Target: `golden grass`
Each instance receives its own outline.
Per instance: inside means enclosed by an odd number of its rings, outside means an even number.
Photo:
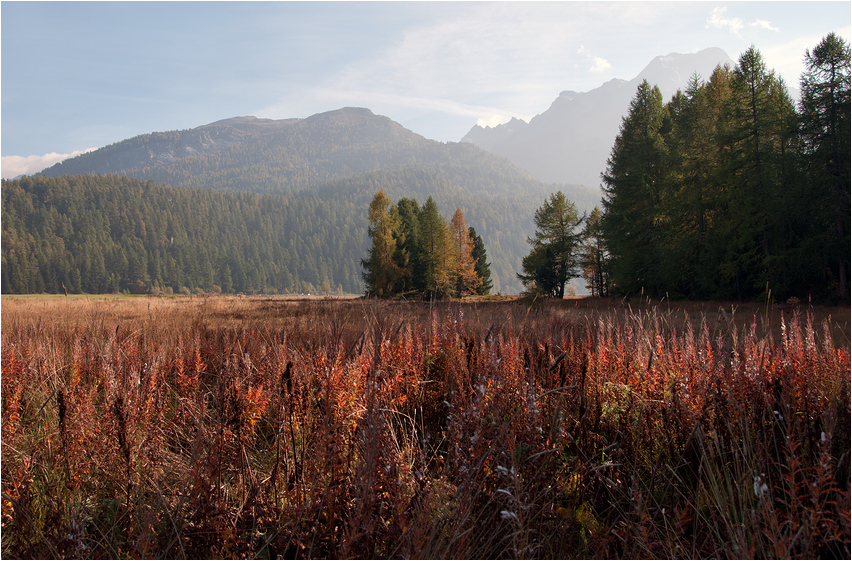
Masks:
[[[679,329],[687,325],[700,326],[706,323],[711,334],[742,332],[757,322],[757,336],[771,335],[776,342],[781,339],[782,319],[788,322],[795,312],[810,317],[814,326],[829,325],[835,346],[848,346],[852,337],[852,321],[849,307],[833,307],[803,303],[797,306],[723,302],[659,302],[648,299],[628,302],[618,300],[587,297],[567,297],[562,301],[537,301],[530,304],[512,296],[468,297],[461,301],[415,302],[370,300],[354,296],[249,296],[215,295],[174,296],[56,295],[28,295],[0,297],[3,325],[13,322],[36,323],[46,321],[71,327],[82,327],[92,321],[109,322],[153,322],[164,328],[189,326],[235,326],[255,324],[276,328],[298,325],[298,319],[310,315],[326,321],[336,318],[354,321],[363,329],[369,326],[369,317],[390,313],[409,319],[426,318],[431,311],[451,308],[469,310],[468,319],[476,320],[485,330],[496,321],[500,323],[509,313],[517,320],[559,319],[569,321],[596,321],[603,317],[612,317],[618,322],[629,316],[646,317],[656,313],[668,326]]]
[[[414,558],[592,558],[849,557],[850,398],[849,309],[568,298],[558,302],[495,298],[437,302],[213,295],[164,297],[2,297],[2,556],[32,558],[247,558]]]

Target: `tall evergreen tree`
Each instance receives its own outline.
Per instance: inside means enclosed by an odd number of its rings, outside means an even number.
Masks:
[[[390,201],[381,189],[375,196],[369,207],[369,221],[368,234],[373,242],[366,259],[360,261],[364,269],[363,277],[366,287],[366,293],[375,296],[388,296],[393,293],[393,287],[401,275],[401,271],[398,265],[393,259],[396,248],[396,240],[393,233],[397,227],[397,220]]]
[[[422,258],[419,236],[419,212],[420,208],[416,200],[409,198],[403,198],[397,202],[396,207],[399,220],[397,232],[397,247],[395,259],[402,272],[393,292],[402,294],[414,290],[414,281],[415,271],[419,269]]]
[[[804,59],[806,69],[800,80],[801,91],[800,114],[805,168],[812,188],[808,194],[813,206],[810,218],[815,228],[811,239],[815,242],[808,253],[825,255],[830,264],[831,275],[841,298],[848,299],[850,287],[850,170],[850,108],[850,45],[835,33],[830,33],[811,51],[806,51]]]
[[[603,229],[611,256],[613,286],[623,293],[638,292],[644,288],[663,292],[662,268],[666,257],[663,245],[665,234],[662,207],[667,170],[665,136],[671,126],[659,88],[651,85],[645,80],[638,88],[617,137],[603,177]]]
[[[487,260],[486,250],[482,238],[478,235],[473,227],[469,227],[469,233],[470,237],[473,242],[472,256],[476,262],[475,268],[480,279],[480,283],[476,293],[482,295],[489,294],[493,288],[493,284],[491,278],[491,270],[490,265]]]
[[[421,209],[419,216],[419,242],[421,258],[419,264],[419,270],[414,282],[422,293],[429,296],[442,297],[448,295],[452,289],[451,273],[452,269],[452,239],[446,221],[440,214],[436,204],[430,195]]]
[[[789,246],[785,234],[789,223],[791,192],[790,174],[792,155],[789,148],[793,141],[792,130],[794,109],[784,84],[768,69],[756,48],[752,47],[742,54],[734,71],[733,89],[727,113],[727,122],[723,140],[726,155],[723,167],[727,183],[725,188],[730,224],[727,256],[721,267],[735,284],[738,299],[747,299],[760,295],[767,285],[782,293],[785,254]]]
[[[726,66],[718,66],[705,84],[696,74],[692,77],[684,93],[674,97],[667,105],[672,121],[672,131],[667,139],[669,166],[667,207],[670,255],[668,261],[678,265],[670,269],[666,289],[672,297],[713,298],[725,296],[718,280],[722,249],[727,240],[720,236],[718,227],[728,216],[722,209],[721,188],[724,178],[720,171],[720,128],[723,122],[723,108],[727,106],[731,94],[732,70]]]
[[[565,284],[572,278],[578,276],[579,248],[581,234],[575,230],[586,217],[579,217],[574,204],[566,198],[560,190],[551,196],[535,213],[534,220],[536,228],[535,236],[527,239],[533,249],[522,260],[523,273],[518,273],[518,277],[530,290],[560,299],[564,297]]]

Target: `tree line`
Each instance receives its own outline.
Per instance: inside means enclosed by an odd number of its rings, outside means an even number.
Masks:
[[[391,294],[451,295],[515,289],[514,276],[531,292],[562,296],[565,280],[582,274],[594,295],[645,293],[673,298],[742,300],[798,296],[826,300],[848,299],[850,271],[850,45],[832,33],[805,55],[806,70],[801,79],[801,101],[794,105],[785,86],[753,47],[743,54],[734,68],[719,66],[706,81],[695,75],[688,88],[664,104],[659,89],[644,82],[638,89],[614,145],[603,180],[602,205],[581,216],[576,211],[592,209],[586,193],[575,189],[570,202],[560,191],[533,214],[535,198],[551,188],[501,166],[495,158],[471,167],[462,157],[447,162],[380,169],[285,193],[264,195],[223,193],[209,189],[175,188],[115,175],[23,178],[2,183],[2,292],[169,292],[188,291],[261,292],[361,292]],[[459,235],[455,248],[469,243],[479,268],[476,278],[452,270],[447,231],[453,230],[439,212],[462,206],[482,237],[468,227],[468,242]],[[375,232],[394,242],[387,277],[367,278],[358,257],[372,253]],[[363,210],[379,190],[401,199],[383,207],[390,225],[365,222]],[[536,226],[529,254],[524,259],[523,234]],[[413,197],[428,194],[430,200],[421,208]],[[454,267],[467,259],[457,254]]]
[[[604,242],[599,274],[600,291],[624,294],[650,292],[658,297],[741,300],[791,297],[829,299],[849,299],[850,196],[850,47],[833,32],[805,54],[806,70],[801,77],[801,101],[795,106],[783,81],[770,69],[754,46],[741,55],[735,67],[718,66],[707,81],[693,75],[688,88],[664,104],[659,90],[646,82],[640,85],[616,140],[603,179],[604,198],[599,231]]]
[[[177,188],[125,177],[84,175],[53,178],[32,177],[2,182],[2,293],[159,293],[197,292],[258,293],[320,293],[359,292],[362,286],[357,261],[349,256],[363,254],[365,243],[364,226],[350,201],[339,200],[334,206],[313,193],[270,195],[222,193],[209,190]]]
[[[471,294],[488,294],[492,288],[490,266],[482,239],[473,227],[469,227],[460,208],[456,210],[449,224],[440,214],[432,196],[421,207],[414,198],[402,198],[394,205],[382,189],[374,197],[369,207],[368,230],[371,245],[366,258],[361,261],[366,295],[381,297],[459,297]]]
[[[603,205],[582,218],[560,192],[550,198],[535,214],[536,234],[519,276],[529,291],[562,297],[566,280],[582,274],[593,294],[626,296],[641,293],[670,298],[743,300],[795,297],[830,301],[849,300],[850,248],[850,46],[833,32],[805,54],[806,71],[801,78],[801,100],[796,108],[783,81],[768,69],[754,46],[741,55],[735,67],[718,66],[707,81],[693,75],[688,87],[664,104],[659,89],[645,81],[638,88],[614,144],[603,179]]]

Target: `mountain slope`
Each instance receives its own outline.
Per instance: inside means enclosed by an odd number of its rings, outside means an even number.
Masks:
[[[317,199],[322,204],[310,206],[313,214],[290,224],[287,234],[296,240],[325,231],[329,237],[356,235],[363,239],[340,241],[347,247],[345,273],[331,275],[330,282],[354,293],[361,290],[357,261],[366,253],[366,213],[373,194],[382,188],[394,202],[402,197],[416,198],[421,205],[431,195],[446,218],[460,207],[469,223],[483,238],[492,268],[495,291],[517,293],[521,287],[515,276],[528,249],[526,239],[533,231],[532,216],[548,195],[560,189],[584,212],[600,202],[597,191],[578,186],[545,184],[506,160],[469,143],[442,143],[425,139],[389,119],[364,109],[347,108],[302,119],[273,120],[239,116],[189,130],[152,133],[125,140],[52,166],[39,175],[47,177],[87,174],[115,174],[186,188],[201,188],[227,192],[245,192],[292,195],[298,200]],[[326,280],[312,272],[316,266],[297,279],[315,284]],[[341,232],[329,217],[356,225]],[[317,259],[331,260],[332,255],[317,255]]]
[[[189,130],[160,132],[138,136],[65,161],[43,171],[40,175],[51,177],[67,174],[101,174],[116,173],[178,186],[210,188],[227,191],[284,192],[391,165],[416,163],[431,142],[405,129],[388,118],[374,115],[367,109],[345,108],[302,119],[271,120],[246,117],[227,119]]]
[[[345,108],[300,119],[273,120],[251,117],[238,117],[183,131],[161,132],[138,136],[65,161],[45,170],[39,175],[49,177],[79,174],[119,174],[181,187],[197,187],[236,192],[277,193],[309,188],[365,173],[408,166],[428,166],[443,173],[461,189],[469,189],[477,174],[463,173],[464,168],[491,175],[491,186],[480,185],[479,189],[515,191],[520,183],[536,183],[529,175],[504,160],[469,144],[435,142],[412,132],[386,117],[374,115],[369,109]]]
[[[474,126],[462,140],[504,157],[528,171],[535,177],[546,182],[581,184],[597,188],[621,123],[639,84],[645,79],[660,87],[664,100],[668,100],[678,89],[685,88],[691,75],[696,72],[706,80],[718,64],[734,63],[722,49],[712,48],[684,55],[674,53],[656,58],[635,78],[629,81],[614,79],[591,91],[583,93],[563,91],[547,111],[531,119],[529,123],[516,119],[493,128]]]

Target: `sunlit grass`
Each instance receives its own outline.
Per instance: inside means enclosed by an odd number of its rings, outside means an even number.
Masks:
[[[392,557],[520,557],[543,558],[638,557],[849,557],[849,310],[594,300],[419,302],[214,296],[85,299],[62,298],[2,298],[2,554],[9,557]]]

